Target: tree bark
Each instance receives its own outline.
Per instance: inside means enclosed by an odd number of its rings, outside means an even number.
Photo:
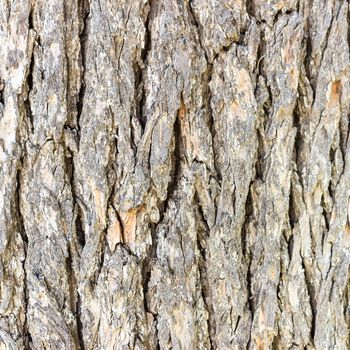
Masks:
[[[350,69],[349,0],[312,0],[0,0],[0,349],[319,349],[350,349],[349,267],[350,259],[350,146],[349,133]]]

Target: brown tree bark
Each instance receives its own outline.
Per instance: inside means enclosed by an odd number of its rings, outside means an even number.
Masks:
[[[350,146],[349,133],[350,69],[349,0],[0,0],[0,349],[350,349],[349,267],[350,259]]]

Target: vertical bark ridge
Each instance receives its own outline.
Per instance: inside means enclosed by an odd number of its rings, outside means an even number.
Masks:
[[[349,196],[349,16],[349,2],[325,0],[251,0],[216,2],[204,0],[40,1],[4,1],[0,6],[0,144],[0,349],[299,349],[349,349]]]

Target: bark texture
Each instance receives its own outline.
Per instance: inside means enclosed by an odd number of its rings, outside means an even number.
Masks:
[[[0,0],[0,349],[220,349],[350,349],[349,267],[350,261],[350,145],[349,135],[350,71],[350,17],[348,0]]]

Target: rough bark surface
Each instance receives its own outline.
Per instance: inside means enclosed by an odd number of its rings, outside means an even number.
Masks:
[[[0,0],[0,349],[306,349],[350,349],[349,267],[350,261],[350,155],[349,124],[350,82],[350,27],[349,0]]]

